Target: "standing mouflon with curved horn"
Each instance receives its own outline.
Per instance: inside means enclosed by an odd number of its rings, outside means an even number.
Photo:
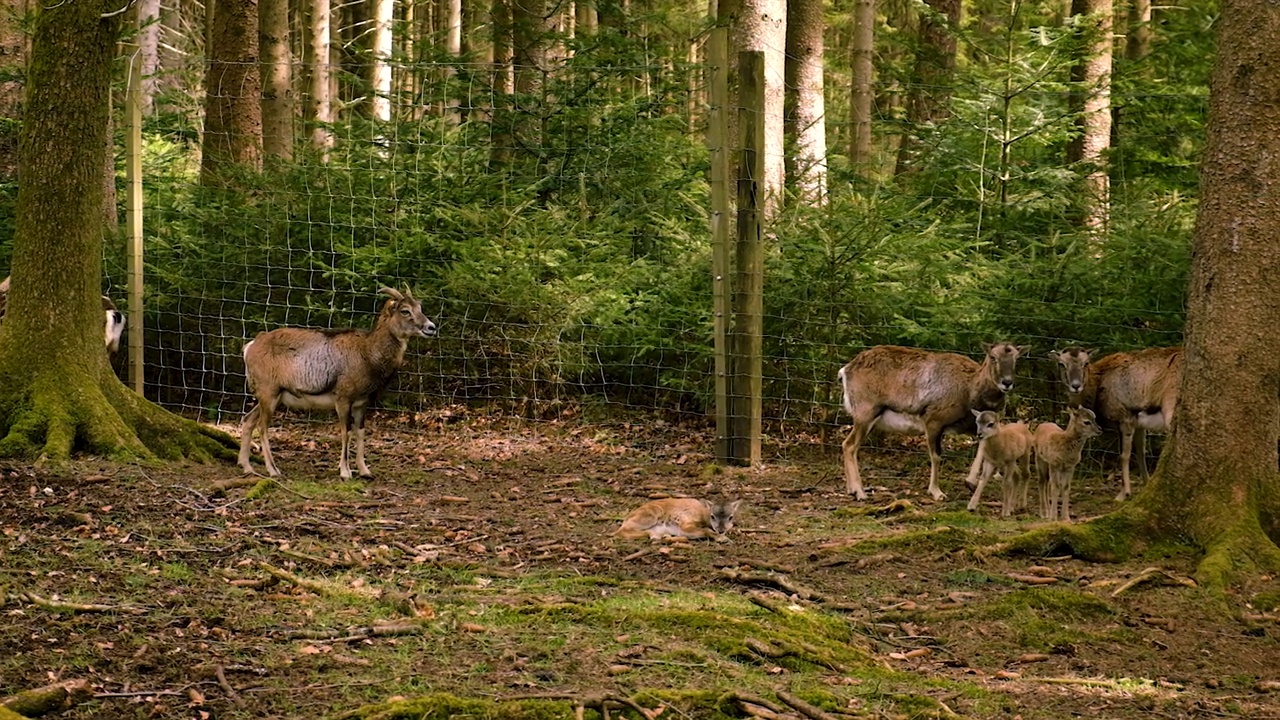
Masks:
[[[357,446],[356,463],[360,476],[368,477],[372,475],[364,459],[364,413],[372,397],[384,388],[402,365],[409,338],[435,335],[437,326],[421,312],[421,304],[406,286],[404,294],[385,286],[378,293],[389,295],[372,330],[345,329],[325,330],[286,327],[262,333],[244,347],[248,385],[258,402],[242,421],[239,462],[246,473],[254,472],[250,460],[250,442],[255,424],[260,430],[263,460],[270,476],[279,476],[270,448],[268,430],[273,413],[280,402],[293,409],[336,409],[341,436],[340,474],[343,479],[352,478],[348,458],[349,433],[354,426]]]

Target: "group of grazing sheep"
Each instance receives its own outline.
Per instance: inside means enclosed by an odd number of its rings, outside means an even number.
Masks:
[[[1093,351],[1075,348],[1049,354],[1059,365],[1061,378],[1067,390],[1070,420],[1065,430],[1052,422],[1039,423],[1034,432],[1023,422],[1002,424],[998,416],[1013,385],[1016,360],[1028,350],[1005,342],[987,346],[982,365],[960,355],[893,346],[876,346],[859,354],[839,371],[844,407],[855,423],[841,447],[848,493],[866,500],[858,463],[858,448],[872,429],[925,436],[931,461],[929,492],[935,499],[946,498],[938,484],[942,435],[947,432],[967,432],[980,438],[977,453],[966,482],[976,486],[967,508],[976,510],[986,484],[997,471],[1003,476],[1002,515],[1006,517],[1027,506],[1031,457],[1035,457],[1042,518],[1070,521],[1069,488],[1086,440],[1101,433],[1100,424],[1117,428],[1122,436],[1120,501],[1130,496],[1129,463],[1136,448],[1142,479],[1147,478],[1144,450],[1145,431],[1167,432],[1174,411],[1182,366],[1182,348],[1173,347],[1114,353],[1092,363]]]

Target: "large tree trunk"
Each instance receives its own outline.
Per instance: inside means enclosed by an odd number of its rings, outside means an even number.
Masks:
[[[292,79],[292,56],[290,46],[289,19],[289,0],[260,0],[259,37],[262,59],[263,89],[261,103],[263,143],[263,152],[266,157],[287,161],[291,160],[293,155],[293,131],[294,103]]]
[[[206,73],[205,124],[202,151],[201,184],[207,186],[220,186],[228,182],[227,171],[234,167],[261,169],[262,141],[261,87],[259,68],[258,0],[215,0],[210,25]]]
[[[788,0],[787,37],[787,103],[786,124],[795,148],[790,173],[800,201],[812,205],[822,205],[826,194],[827,179],[824,89],[824,5],[822,0]]]
[[[122,19],[113,0],[80,0],[43,6],[37,18],[28,80],[27,113],[21,134],[20,161],[24,174],[42,181],[22,183],[19,193],[10,290],[0,344],[0,455],[65,459],[75,450],[122,457],[138,457],[221,454],[231,458],[233,443],[229,437],[167,413],[124,387],[110,369],[102,343],[102,315],[100,295],[102,244],[103,156],[108,118],[111,69]]]
[[[1218,22],[1218,54],[1212,79],[1207,139],[1202,168],[1202,193],[1196,225],[1188,301],[1183,373],[1170,437],[1151,481],[1120,511],[1083,526],[1049,532],[1061,535],[1046,545],[1043,532],[1030,534],[1019,546],[1045,548],[1066,544],[1079,554],[1107,557],[1126,554],[1130,543],[1170,540],[1190,541],[1206,551],[1196,576],[1204,583],[1220,588],[1248,574],[1280,572],[1280,475],[1277,471],[1277,438],[1280,433],[1280,335],[1274,328],[1280,313],[1280,250],[1275,233],[1280,224],[1280,184],[1266,159],[1280,157],[1280,114],[1275,112],[1275,98],[1280,97],[1280,7],[1268,0],[1225,0]]]
[[[1097,236],[1105,235],[1109,217],[1109,176],[1107,172],[1105,152],[1110,148],[1111,130],[1111,79],[1113,34],[1112,30],[1113,0],[1072,0],[1072,14],[1085,19],[1081,26],[1089,41],[1085,46],[1082,56],[1072,70],[1072,80],[1076,87],[1071,96],[1077,133],[1076,137],[1068,146],[1067,164],[1078,167],[1082,175],[1082,191],[1079,198],[1080,221],[1084,227]]]
[[[852,82],[851,107],[851,132],[849,152],[849,159],[856,170],[865,177],[871,177],[876,171],[872,156],[872,129],[871,125],[874,96],[874,26],[876,21],[875,0],[854,0],[853,33],[851,46]]]
[[[922,129],[930,128],[948,117],[951,91],[957,59],[956,33],[959,27],[961,12],[961,0],[932,0],[926,3],[927,10],[921,16],[918,35],[918,42],[910,84],[907,90],[905,109],[906,132],[898,151],[895,174],[901,174],[910,170],[919,148],[919,135]]]
[[[1280,249],[1275,232],[1280,225],[1280,187],[1266,158],[1280,157],[1280,114],[1275,113],[1275,98],[1280,97],[1280,6],[1268,0],[1225,0],[1219,21],[1218,55],[1212,80],[1208,134],[1202,169],[1202,197],[1199,208],[1189,290],[1183,379],[1171,437],[1154,477],[1139,499],[1157,526],[1171,534],[1188,536],[1209,552],[1200,567],[1200,578],[1219,584],[1238,572],[1280,570],[1280,477],[1277,473],[1277,437],[1280,432],[1280,336],[1274,325],[1280,314]]]

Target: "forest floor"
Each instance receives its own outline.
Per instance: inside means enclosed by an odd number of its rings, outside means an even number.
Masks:
[[[999,543],[1039,523],[1029,515],[1000,520],[995,486],[978,513],[967,513],[963,480],[973,447],[949,440],[942,484],[951,499],[934,503],[925,493],[929,462],[919,442],[888,440],[862,453],[873,497],[862,504],[845,495],[834,448],[801,439],[753,470],[715,466],[708,429],[638,417],[607,424],[511,421],[454,412],[431,417],[379,413],[369,431],[373,480],[338,481],[334,426],[292,419],[272,435],[284,482],[261,492],[213,487],[241,476],[235,465],[114,464],[84,460],[56,468],[4,465],[0,488],[0,697],[58,681],[83,681],[91,694],[57,718],[533,717],[640,718],[809,718],[1280,718],[1280,580],[1258,576],[1220,600],[1188,583],[1196,557],[1181,547],[1154,548],[1128,563],[1092,564],[1068,557],[1009,556]],[[744,499],[730,542],[655,543],[615,540],[609,536],[630,509],[651,498],[673,495]],[[1085,463],[1072,491],[1077,515],[1089,517],[1115,507],[1114,457]]]

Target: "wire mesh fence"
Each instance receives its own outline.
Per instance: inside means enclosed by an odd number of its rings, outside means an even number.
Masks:
[[[543,78],[535,94],[495,92],[492,65],[456,63],[396,66],[397,85],[389,121],[358,114],[324,127],[333,144],[314,148],[302,120],[293,161],[267,163],[265,173],[229,192],[200,187],[197,136],[149,125],[146,159],[146,395],[169,408],[211,421],[236,422],[248,407],[241,349],[256,333],[279,326],[371,328],[380,303],[379,286],[410,286],[440,330],[439,337],[411,342],[405,367],[379,402],[383,408],[420,413],[466,404],[539,421],[590,409],[602,417],[615,410],[661,411],[708,419],[713,397],[705,98],[696,66],[584,66],[563,79]],[[1114,239],[1097,248],[1071,229],[1065,181],[1040,171],[1060,149],[1055,139],[1022,150],[1018,196],[997,202],[985,187],[996,171],[973,153],[990,127],[932,136],[938,156],[953,159],[924,182],[868,184],[833,163],[831,199],[825,209],[785,209],[771,226],[765,285],[765,424],[770,437],[839,441],[832,431],[847,420],[840,411],[835,371],[861,349],[886,342],[981,356],[981,343],[1007,339],[1035,347],[1021,367],[1015,406],[1044,415],[1060,400],[1046,352],[1071,342],[1112,350],[1180,343],[1182,286],[1192,206],[1151,153],[1180,143],[1163,118],[1203,116],[1204,96],[1116,97],[1128,109],[1114,167]],[[123,287],[123,259],[112,249],[107,262],[110,285]],[[880,137],[893,136],[900,119],[885,109],[877,125]],[[1049,107],[1063,102],[1056,90],[1028,97]],[[843,124],[829,119],[833,139],[841,137]],[[977,89],[957,101],[984,99]]]

